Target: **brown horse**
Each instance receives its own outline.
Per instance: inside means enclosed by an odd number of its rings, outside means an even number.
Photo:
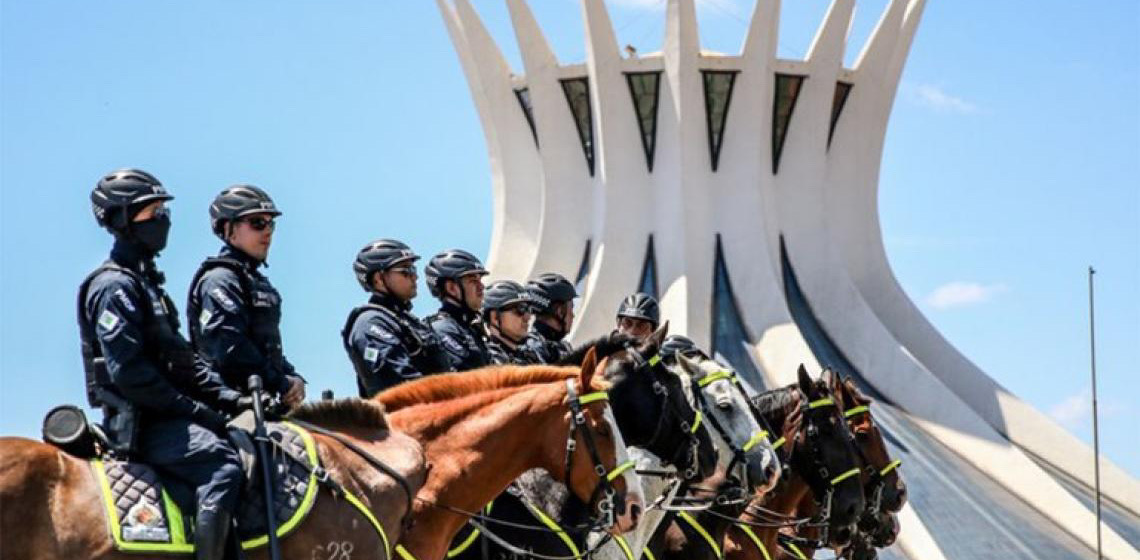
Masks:
[[[906,487],[898,471],[901,462],[891,458],[880,430],[873,420],[870,406],[873,401],[859,390],[853,379],[830,374],[829,382],[841,405],[848,428],[854,437],[860,456],[862,471],[861,476],[868,506],[858,523],[857,532],[850,540],[852,544],[842,550],[844,557],[863,559],[875,557],[874,548],[890,546],[898,535],[898,522],[892,514],[900,510],[906,501]],[[819,511],[816,503],[808,497],[800,502],[796,515],[802,517],[813,517]],[[816,539],[819,531],[808,527],[797,534],[808,540]],[[816,549],[811,547],[801,547],[801,553],[810,558]],[[779,558],[796,559],[795,555],[781,549]]]
[[[53,446],[22,438],[0,438],[0,535],[3,560],[112,559],[138,559],[140,554],[119,552],[110,537],[102,494],[89,462],[66,454]],[[280,541],[283,558],[386,558],[384,540],[361,511],[345,500],[322,490],[311,512],[300,526]],[[389,429],[381,406],[367,405],[346,412],[310,415],[310,421],[336,432],[374,457],[381,459],[404,477],[414,492],[423,484],[426,474],[423,450],[415,440]],[[399,536],[407,502],[403,488],[396,481],[373,468],[339,442],[314,433],[321,462],[333,479],[369,509],[393,543]],[[249,559],[268,558],[265,547],[246,552]],[[168,557],[190,558],[185,554]],[[158,553],[149,557],[167,557]]]
[[[618,504],[616,530],[632,529],[641,510],[640,485],[625,455],[625,446],[612,414],[602,397],[608,385],[594,376],[597,364],[593,353],[588,354],[581,368],[541,366],[526,367],[502,366],[461,373],[435,376],[394,387],[374,397],[389,408],[389,420],[393,426],[422,442],[430,464],[429,478],[417,495],[412,527],[402,535],[398,551],[405,560],[439,560],[445,557],[451,539],[469,518],[461,512],[475,512],[488,503],[524,471],[542,466],[591,507],[610,500]],[[611,485],[612,498],[598,489]],[[582,402],[579,414],[571,412],[578,402]],[[575,442],[569,453],[568,438]]]
[[[843,411],[831,386],[830,373],[825,371],[821,379],[813,381],[800,365],[797,384],[758,395],[752,399],[758,414],[771,426],[784,426],[798,415],[799,429],[778,448],[784,455],[789,466],[776,488],[750,505],[740,517],[741,523],[729,528],[723,543],[724,558],[734,560],[769,560],[776,557],[778,528],[796,522],[799,504],[806,499],[828,501],[831,513],[819,522],[827,525],[830,533],[849,530],[862,513],[865,503],[858,468],[858,455],[844,422]]]

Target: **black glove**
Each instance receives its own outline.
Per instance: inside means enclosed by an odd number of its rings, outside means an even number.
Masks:
[[[195,402],[193,411],[191,413],[191,418],[195,423],[207,428],[219,434],[225,434],[228,419],[225,415],[218,412],[199,402]]]

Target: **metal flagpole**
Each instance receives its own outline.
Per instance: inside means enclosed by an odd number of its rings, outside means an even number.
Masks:
[[[1094,276],[1096,271],[1089,265],[1088,272],[1090,347],[1092,394],[1092,410],[1094,445],[1094,468],[1096,511],[1097,556],[1098,560],[1102,559],[1101,528],[1101,501],[1099,455],[1099,439],[1097,401],[1096,360],[1095,343],[1094,298]]]

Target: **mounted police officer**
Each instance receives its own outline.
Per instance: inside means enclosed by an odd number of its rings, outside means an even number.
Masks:
[[[648,294],[639,292],[626,297],[621,303],[618,309],[616,319],[618,332],[633,337],[639,341],[643,341],[658,328],[660,317],[659,305],[656,299]]]
[[[258,187],[241,184],[224,189],[213,201],[209,210],[213,232],[225,243],[219,254],[203,261],[191,282],[187,310],[191,340],[197,353],[219,372],[227,386],[246,392],[250,375],[261,376],[268,395],[278,397],[290,409],[304,400],[304,381],[284,355],[279,327],[282,301],[280,294],[260,271],[266,263],[279,211],[268,194]]]
[[[486,345],[493,364],[516,364],[521,365],[539,363],[536,356],[525,348],[525,344],[532,315],[530,304],[531,300],[526,288],[519,283],[509,280],[501,280],[491,283],[487,288],[483,299],[482,318],[488,334]]]
[[[227,388],[205,362],[197,361],[188,342],[181,336],[175,306],[162,287],[164,276],[156,267],[153,259],[165,247],[171,222],[165,203],[173,198],[153,175],[134,169],[122,169],[102,177],[90,196],[97,222],[116,236],[109,260],[87,277],[80,289],[78,309],[89,402],[104,409],[104,428],[113,450],[118,456],[135,458],[154,466],[160,475],[182,483],[194,491],[196,507],[195,549],[197,559],[223,559],[243,476],[238,455],[225,438],[227,413],[237,412],[241,395]]]
[[[442,304],[438,312],[425,320],[439,337],[454,369],[458,371],[472,370],[490,364],[490,359],[483,341],[486,335],[479,319],[479,313],[484,297],[482,277],[488,274],[479,260],[467,251],[452,249],[443,252],[432,258],[425,268],[427,283],[432,295],[440,300]]]
[[[360,396],[366,398],[402,382],[435,373],[453,371],[453,367],[435,332],[411,313],[412,301],[417,292],[415,261],[420,258],[403,242],[382,238],[367,245],[359,251],[353,265],[355,275],[362,288],[372,294],[367,304],[351,310],[342,332],[343,342],[355,369]]]
[[[573,300],[578,296],[574,286],[562,275],[555,273],[545,273],[528,282],[527,288],[531,299],[534,312],[534,320],[526,344],[527,349],[534,354],[540,363],[556,364],[571,353],[571,346],[564,339],[573,326],[574,315]]]

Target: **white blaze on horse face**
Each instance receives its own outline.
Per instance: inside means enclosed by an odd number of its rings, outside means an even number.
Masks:
[[[635,505],[640,513],[644,513],[644,498],[642,488],[642,480],[634,468],[625,468],[620,477],[624,481],[626,493],[625,497],[626,511],[617,513],[620,517],[629,519],[619,519],[620,528],[623,532],[631,530],[637,524],[636,516],[629,515]],[[608,402],[604,409],[603,419],[609,426],[614,444],[615,469],[628,463],[632,462],[622,435],[615,417]]]

